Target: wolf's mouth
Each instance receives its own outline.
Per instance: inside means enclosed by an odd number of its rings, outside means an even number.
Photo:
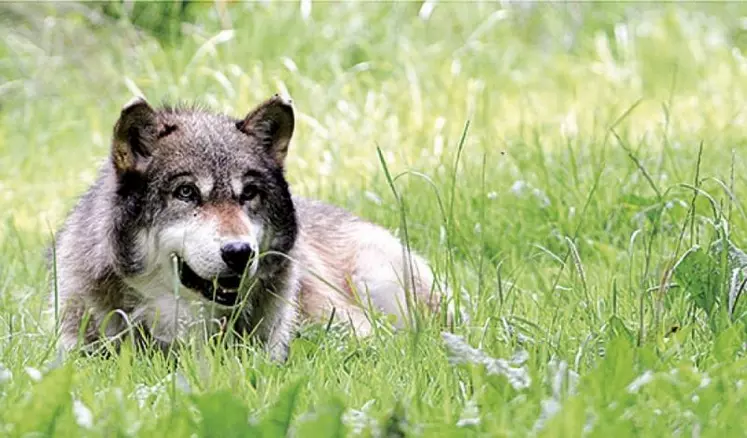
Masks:
[[[231,306],[235,305],[238,299],[238,292],[241,282],[241,276],[220,276],[214,281],[203,278],[191,269],[187,263],[182,259],[178,257],[179,265],[179,275],[182,285],[190,289],[200,292],[204,297],[221,305],[227,306]]]

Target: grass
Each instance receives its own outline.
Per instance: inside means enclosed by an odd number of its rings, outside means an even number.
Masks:
[[[212,3],[196,3],[180,40],[161,42],[123,19],[115,20],[86,5],[5,3],[0,9],[0,435],[14,436],[63,435],[82,436],[279,436],[289,429],[298,436],[742,436],[747,426],[746,300],[736,300],[744,273],[739,248],[747,246],[745,205],[747,141],[747,8],[739,4],[498,4],[312,3],[310,12],[295,3],[233,5],[224,10]],[[308,326],[293,343],[289,364],[278,368],[250,348],[211,351],[189,350],[175,371],[159,357],[134,356],[127,350],[117,359],[83,358],[58,361],[54,352],[54,318],[47,309],[49,275],[42,259],[45,246],[108,152],[110,132],[121,105],[139,89],[151,100],[197,100],[238,116],[278,90],[292,95],[299,115],[287,172],[295,192],[335,203],[403,235],[406,222],[408,240],[458,292],[470,320],[445,336],[433,325],[358,341],[336,327]],[[708,249],[727,237],[733,245],[720,252]]]

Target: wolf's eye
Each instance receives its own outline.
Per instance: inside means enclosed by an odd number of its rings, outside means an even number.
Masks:
[[[240,196],[240,202],[249,202],[255,199],[259,195],[259,191],[256,186],[248,185],[244,187],[244,188]]]
[[[196,187],[192,184],[182,184],[175,189],[174,194],[176,198],[186,202],[197,202],[199,199],[199,193]]]

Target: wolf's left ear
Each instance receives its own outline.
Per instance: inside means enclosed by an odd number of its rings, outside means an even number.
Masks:
[[[258,139],[279,166],[283,167],[294,128],[295,119],[291,100],[282,97],[277,94],[259,105],[242,120],[237,123],[237,128],[248,135]]]
[[[135,97],[122,107],[120,116],[114,128],[114,135],[112,147],[112,160],[118,174],[122,175],[131,172],[144,172],[152,153],[152,149],[157,137],[157,115],[143,97]]]

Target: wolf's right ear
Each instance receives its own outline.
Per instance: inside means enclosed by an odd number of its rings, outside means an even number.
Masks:
[[[259,140],[261,144],[279,166],[283,167],[291,138],[293,134],[295,121],[292,100],[276,95],[260,104],[243,119],[236,124],[237,128],[246,134]]]
[[[122,107],[120,117],[114,126],[114,134],[112,148],[112,159],[117,172],[120,175],[131,172],[144,172],[151,156],[153,146],[157,138],[157,115],[143,97],[135,97]]]

